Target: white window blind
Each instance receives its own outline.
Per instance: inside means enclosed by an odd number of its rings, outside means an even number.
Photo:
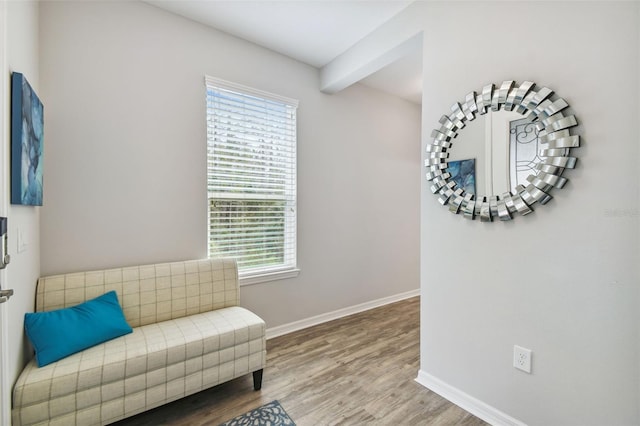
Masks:
[[[208,167],[209,257],[233,257],[237,259],[240,277],[265,276],[282,271],[296,270],[296,117],[297,101],[206,76]]]

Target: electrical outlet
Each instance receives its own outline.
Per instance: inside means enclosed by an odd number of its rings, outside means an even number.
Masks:
[[[513,361],[513,366],[516,368],[526,372],[527,373],[531,373],[531,369],[532,351],[528,349],[515,345],[514,344]]]

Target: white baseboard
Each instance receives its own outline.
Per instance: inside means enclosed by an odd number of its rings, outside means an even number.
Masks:
[[[526,424],[481,401],[437,378],[421,370],[420,370],[416,379],[418,383],[441,396],[479,418],[495,426],[526,426]]]
[[[371,309],[420,295],[420,289],[416,289],[411,291],[360,304],[304,319],[275,327],[267,328],[266,333],[266,338],[269,339],[330,321]]]

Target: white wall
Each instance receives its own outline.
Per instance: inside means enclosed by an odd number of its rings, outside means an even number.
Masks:
[[[419,288],[419,245],[420,107],[358,84],[334,97],[320,93],[318,70],[249,43],[139,2],[43,2],[40,7],[41,87],[47,114],[45,205],[42,211],[42,274],[193,258],[206,257],[206,149],[204,73],[300,100],[298,139],[298,255],[301,272],[298,278],[242,287],[242,303],[262,316],[271,327]]]
[[[639,237],[638,166],[639,20],[638,2],[572,2],[425,2],[409,8],[404,13],[423,16],[424,54],[423,144],[453,102],[463,100],[465,94],[490,82],[531,80],[551,88],[568,101],[578,118],[583,146],[575,152],[579,157],[578,169],[568,172],[569,183],[549,205],[536,208],[535,214],[507,223],[486,224],[468,221],[440,206],[423,181],[421,208],[421,288],[422,294],[421,371],[530,425],[636,425],[640,423],[639,400]],[[514,343],[533,350],[533,375],[524,374],[511,366]]]
[[[35,298],[35,287],[40,267],[40,233],[39,219],[40,207],[10,205],[8,211],[9,229],[9,252],[11,256],[11,262],[7,269],[7,278],[6,287],[15,289],[15,294],[6,305],[8,312],[8,349],[9,369],[8,373],[10,382],[14,382],[31,353],[27,350],[26,341],[23,331],[23,318],[25,312],[32,312]],[[38,37],[38,3],[25,1],[6,2],[7,38],[6,54],[8,70],[1,71],[9,73],[15,71],[23,73],[36,92],[40,94],[38,59],[39,48]],[[18,228],[22,231],[27,247],[26,251],[17,254],[17,240]],[[9,158],[10,152],[10,128],[3,129],[7,143],[5,155]],[[6,96],[5,114],[10,115],[10,96]],[[8,77],[6,90],[9,94],[10,80]],[[8,183],[3,196],[8,196]],[[45,122],[47,111],[45,103]],[[45,168],[47,154],[45,149]]]

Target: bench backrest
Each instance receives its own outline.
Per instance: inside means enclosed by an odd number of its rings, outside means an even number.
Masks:
[[[190,315],[239,304],[239,290],[237,265],[234,259],[207,259],[202,260],[178,262],[75,273],[43,277],[38,280],[36,295],[36,312],[49,311],[72,306],[99,296],[111,290],[115,290],[128,323],[134,327]]]

